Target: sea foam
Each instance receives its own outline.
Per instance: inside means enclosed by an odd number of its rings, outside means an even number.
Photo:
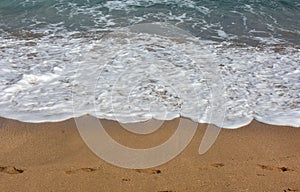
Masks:
[[[133,27],[116,30],[112,32],[103,32],[87,34],[77,33],[64,33],[64,39],[59,35],[46,35],[39,38],[30,39],[18,38],[1,38],[1,49],[0,103],[1,109],[0,116],[31,122],[57,121],[86,114],[90,114],[97,117],[117,120],[124,123],[145,121],[152,118],[165,120],[175,118],[180,116],[189,118],[194,121],[212,123],[227,128],[236,128],[248,124],[253,118],[265,123],[279,125],[300,126],[300,52],[298,47],[288,45],[284,46],[269,45],[258,47],[242,46],[230,43],[220,43],[198,39],[186,32],[174,26],[159,23],[137,25]],[[223,118],[213,118],[216,113],[220,114]]]

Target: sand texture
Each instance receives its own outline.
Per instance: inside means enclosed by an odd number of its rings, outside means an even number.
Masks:
[[[39,192],[50,191],[56,192],[65,191],[92,191],[126,191],[165,192],[206,191],[228,192],[237,191],[256,191],[279,192],[300,191],[300,128],[295,128],[266,125],[255,121],[245,127],[233,130],[223,128],[216,142],[210,150],[203,155],[198,155],[198,149],[206,127],[206,124],[199,124],[197,132],[189,146],[176,158],[165,164],[151,169],[137,170],[120,168],[105,162],[92,153],[80,137],[73,119],[56,123],[26,123],[0,118],[0,192],[35,191]],[[163,127],[154,133],[146,136],[135,135],[123,130],[117,122],[102,120],[104,126],[115,140],[127,146],[139,148],[145,148],[154,146],[163,142],[173,133],[179,119],[175,119],[164,123]]]

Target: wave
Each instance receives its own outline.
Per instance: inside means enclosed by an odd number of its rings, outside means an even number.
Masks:
[[[0,27],[3,32],[14,32],[20,30],[28,30],[40,33],[56,33],[64,31],[76,31],[113,30],[120,27],[127,27],[131,25],[142,23],[163,22],[167,22],[189,31],[194,35],[203,39],[218,41],[232,41],[251,45],[281,43],[289,43],[300,44],[300,7],[297,0],[275,0],[271,2],[264,0],[260,0],[253,2],[244,0],[238,1],[180,0],[162,0],[164,1],[152,0],[147,1],[141,0],[115,0],[111,1],[103,0],[77,0],[73,1],[63,0],[30,0],[26,1],[20,0],[2,0],[0,6]]]
[[[186,117],[201,123],[212,123],[225,128],[236,128],[248,124],[251,120],[256,119],[261,122],[278,125],[300,126],[300,65],[300,51],[298,46],[293,44],[265,45],[254,47],[235,43],[211,41],[197,38],[172,25],[159,23],[138,25],[109,32],[100,31],[94,32],[63,32],[49,35],[23,31],[17,34],[9,34],[0,38],[0,52],[1,56],[0,65],[0,103],[1,109],[0,116],[30,122],[57,121],[86,114],[90,114],[96,117],[117,120],[124,123],[143,121],[150,119],[158,119],[165,120],[180,117]]]

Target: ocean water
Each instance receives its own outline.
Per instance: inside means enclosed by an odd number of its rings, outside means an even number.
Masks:
[[[270,124],[300,127],[300,2],[296,0],[256,0],[246,1],[220,0],[216,1],[208,0],[141,0],[115,1],[93,0],[0,0],[0,116],[30,122],[58,121],[77,116],[88,114],[101,118],[111,119],[126,123],[144,121],[152,118],[165,120],[183,116],[198,122],[213,123],[225,128],[237,128],[250,123],[253,119]],[[215,113],[223,114],[222,121],[213,119]]]

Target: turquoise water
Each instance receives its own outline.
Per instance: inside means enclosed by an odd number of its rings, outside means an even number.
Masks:
[[[297,0],[246,0],[220,0],[216,1],[208,0],[151,0],[147,1],[141,0],[116,1],[94,0],[77,0],[73,1],[67,0],[1,0],[0,5],[0,28],[6,32],[12,32],[18,30],[33,30],[45,33],[53,33],[64,30],[71,31],[107,30],[139,23],[160,22],[167,22],[189,31],[194,35],[200,38],[221,41],[236,41],[248,44],[255,45],[262,43],[300,43],[300,2]]]

